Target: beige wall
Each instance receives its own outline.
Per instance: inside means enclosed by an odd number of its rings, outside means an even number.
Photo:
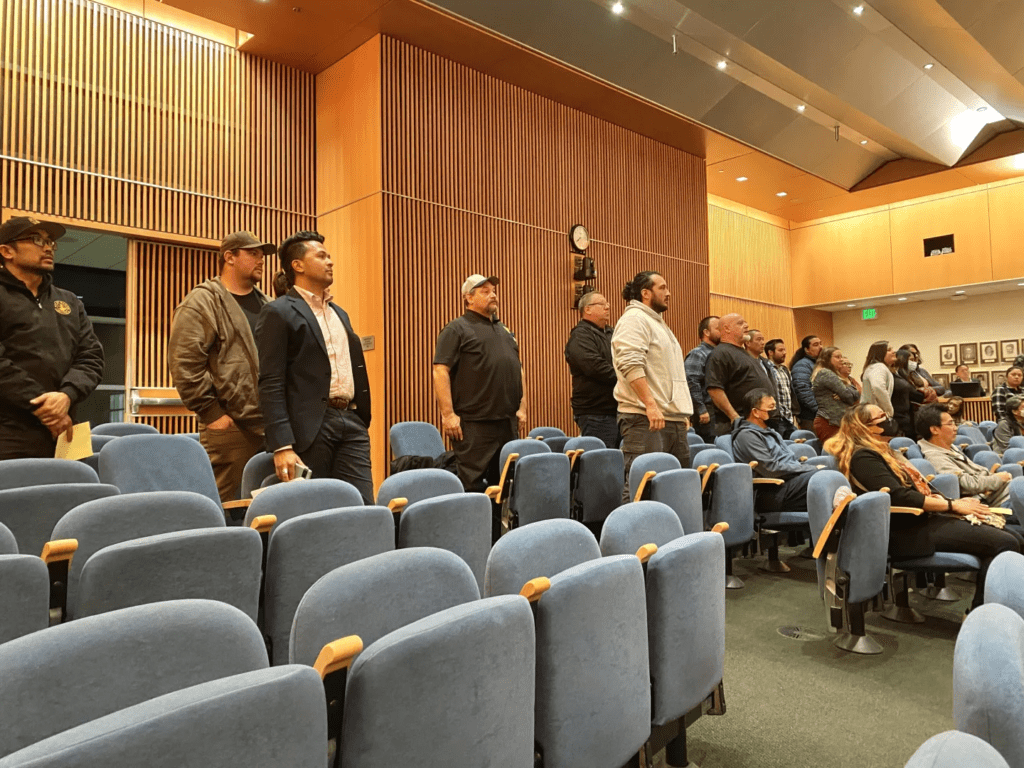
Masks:
[[[961,301],[941,299],[878,307],[878,318],[870,321],[861,320],[861,309],[833,313],[835,340],[853,362],[855,375],[861,370],[868,348],[875,340],[887,339],[895,348],[905,343],[916,343],[921,350],[926,368],[931,373],[952,373],[954,366],[939,366],[939,345],[974,342],[999,341],[1024,337],[1024,327],[1013,319],[1019,317],[1022,304],[1022,290],[971,297]],[[1006,371],[1007,363],[979,365],[972,370]]]
[[[1019,213],[1024,207],[1024,179],[1015,179],[913,200],[830,219],[790,225],[793,305],[804,306],[1017,278],[1024,275],[1024,263],[1019,254],[1020,229]],[[956,253],[940,256],[924,257],[923,238],[954,234]]]

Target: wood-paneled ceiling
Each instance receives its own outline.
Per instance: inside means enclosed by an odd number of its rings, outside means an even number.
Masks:
[[[1024,174],[1024,50],[1019,33],[1024,27],[1024,2],[996,0],[620,0],[347,0],[164,0],[169,5],[253,34],[242,50],[319,73],[376,34],[384,33],[707,159],[708,192],[795,221],[806,221]]]

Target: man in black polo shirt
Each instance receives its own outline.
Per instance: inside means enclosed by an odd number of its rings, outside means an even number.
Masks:
[[[611,344],[611,330],[608,326],[610,304],[602,294],[591,292],[583,296],[579,302],[580,321],[573,329],[564,350],[564,355],[570,369],[572,380],[571,404],[575,421],[580,429],[581,435],[599,437],[608,448],[618,448],[619,432],[617,421],[617,403],[614,393],[617,377],[613,363]]]
[[[774,384],[768,380],[766,371],[758,360],[746,351],[743,344],[747,329],[747,322],[739,314],[728,314],[720,318],[721,341],[708,358],[705,375],[707,391],[714,404],[716,413],[716,435],[730,434],[733,421],[739,417],[739,412],[744,409],[745,395],[755,389],[765,389],[770,392],[774,391]]]
[[[433,379],[435,394],[442,414],[444,435],[452,439],[460,478],[466,491],[481,492],[490,484],[497,484],[500,479],[499,452],[506,442],[516,439],[526,423],[525,388],[517,341],[510,331],[497,319],[497,277],[473,274],[461,286],[467,310],[462,316],[450,322],[439,334],[433,364]]]

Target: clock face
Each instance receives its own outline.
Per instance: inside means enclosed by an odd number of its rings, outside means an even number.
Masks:
[[[583,225],[575,225],[570,231],[570,240],[578,251],[584,251],[589,247],[590,241],[589,233]]]

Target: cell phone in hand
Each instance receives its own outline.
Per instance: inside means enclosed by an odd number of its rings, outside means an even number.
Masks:
[[[307,480],[312,478],[312,472],[309,467],[297,462],[295,465],[295,479],[300,479]]]

